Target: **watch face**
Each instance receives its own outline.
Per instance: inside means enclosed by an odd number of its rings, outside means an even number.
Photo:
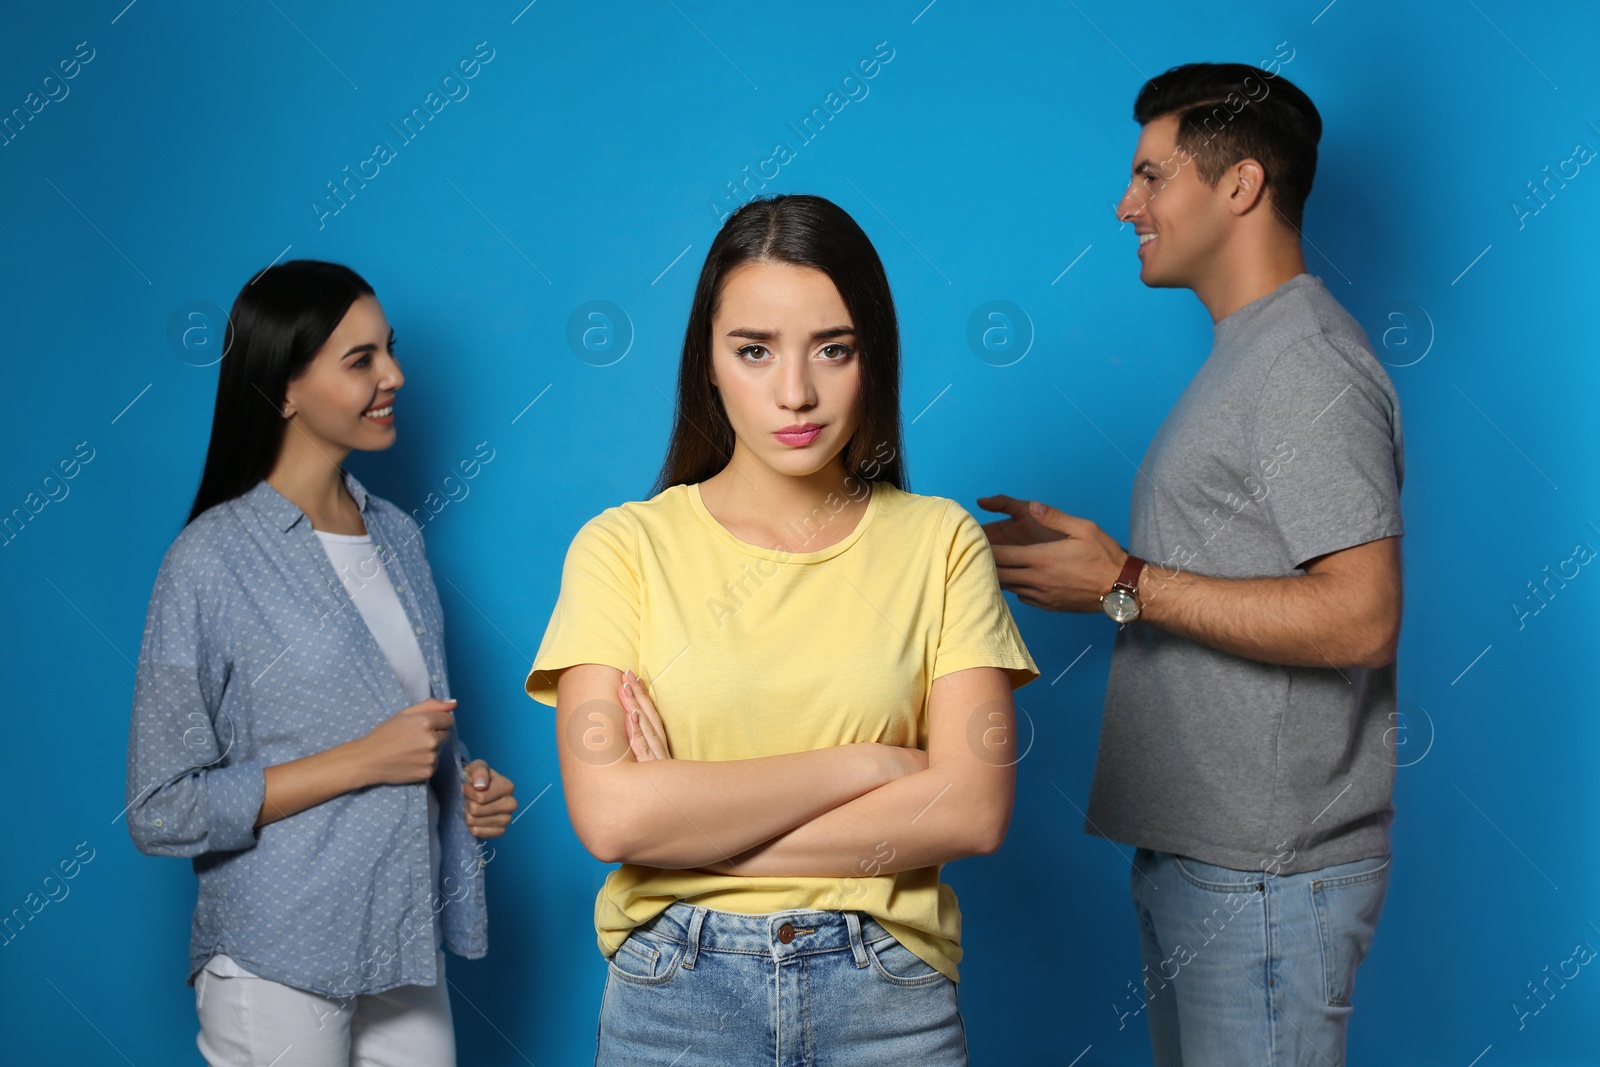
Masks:
[[[1102,597],[1101,604],[1106,615],[1120,624],[1130,622],[1136,619],[1141,611],[1133,595],[1123,589],[1115,588]]]

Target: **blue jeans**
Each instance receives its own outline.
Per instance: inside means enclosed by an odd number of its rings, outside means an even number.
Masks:
[[[1171,854],[1138,849],[1130,885],[1140,927],[1143,968],[1140,985],[1118,1010],[1124,1024],[1139,1013],[1147,1013],[1156,1067],[1286,1067],[1336,1067],[1345,1063],[1345,1041],[1356,969],[1370,947],[1387,890],[1390,858],[1367,859],[1294,874],[1274,874],[1230,869]]]
[[[596,1064],[602,1067],[740,1067],[807,1067],[913,1063],[920,1067],[967,1064],[964,1027],[957,1009],[956,984],[904,947],[878,923],[863,913],[796,910],[758,915],[730,913],[677,903],[632,932],[610,961],[600,1018]]]

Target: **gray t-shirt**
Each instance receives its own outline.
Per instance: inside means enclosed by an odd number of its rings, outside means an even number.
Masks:
[[[1291,873],[1387,854],[1394,766],[1384,740],[1396,710],[1396,670],[1278,666],[1241,658],[1137,621],[1122,628],[1116,639],[1086,830],[1112,839],[1236,869]],[[1403,533],[1399,502],[1403,452],[1398,398],[1361,329],[1317,278],[1302,274],[1215,324],[1213,350],[1169,414],[1145,456],[1132,496],[1130,551],[1156,567],[1219,577],[1287,576],[1320,555]]]

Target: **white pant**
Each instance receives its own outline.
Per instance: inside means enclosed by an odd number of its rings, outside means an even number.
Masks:
[[[432,986],[410,985],[375,994],[361,994],[347,1000],[315,994],[252,975],[222,976],[203,969],[195,978],[196,1003],[201,1029],[196,1042],[210,1067],[454,1067],[456,1061],[452,1018],[441,951],[438,984]]]

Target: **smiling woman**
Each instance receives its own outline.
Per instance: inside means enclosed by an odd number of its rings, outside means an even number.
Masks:
[[[135,844],[147,854],[192,857],[200,885],[189,951],[203,1053],[210,1063],[275,1062],[293,1045],[299,1063],[343,1067],[355,1063],[453,1065],[454,1041],[442,950],[477,958],[487,950],[480,838],[502,835],[516,806],[511,782],[467,755],[455,729],[443,640],[442,611],[416,523],[339,468],[351,450],[386,450],[396,439],[394,401],[405,380],[393,352],[393,333],[371,287],[347,267],[314,261],[292,261],[269,268],[242,289],[232,309],[205,470],[187,525],[164,557],[151,599],[140,655],[129,741],[127,822]]]

